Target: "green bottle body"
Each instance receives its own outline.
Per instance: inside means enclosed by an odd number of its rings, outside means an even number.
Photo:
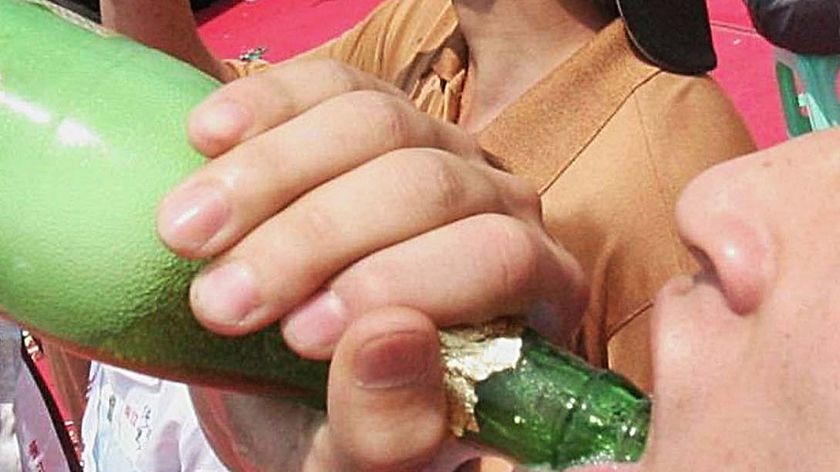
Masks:
[[[327,367],[322,363],[305,361],[278,347],[283,342],[276,328],[238,339],[219,337],[201,329],[190,313],[186,289],[202,262],[179,260],[160,243],[155,230],[155,209],[165,193],[205,161],[189,146],[184,129],[188,112],[220,84],[189,66],[129,40],[78,26],[41,6],[17,0],[0,0],[0,203],[0,306],[37,331],[63,340],[85,354],[127,366],[145,365],[167,375],[216,383],[281,384],[296,388],[284,390],[316,404],[323,405]]]
[[[0,307],[24,325],[83,354],[111,363],[178,380],[272,391],[324,409],[329,364],[299,358],[286,348],[275,326],[245,337],[227,338],[206,331],[195,320],[189,309],[188,286],[204,262],[179,260],[162,245],[155,232],[156,206],[166,192],[205,161],[188,145],[183,127],[189,111],[220,84],[189,66],[123,38],[76,26],[44,7],[21,0],[0,0]],[[527,334],[522,364],[479,383],[476,412],[480,430],[469,437],[527,463],[547,463],[556,467],[588,460],[631,460],[637,457],[644,439],[649,402],[631,386],[613,374],[599,371]],[[596,428],[581,415],[563,415],[567,402],[603,407],[603,428]],[[624,447],[627,428],[641,431],[630,449]]]

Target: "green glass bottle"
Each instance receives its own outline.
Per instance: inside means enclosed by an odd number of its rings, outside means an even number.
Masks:
[[[608,370],[596,369],[582,360],[550,344],[533,332],[527,330],[522,337],[522,356],[514,368],[496,373],[476,386],[477,402],[475,412],[479,428],[477,433],[468,433],[467,437],[505,453],[525,464],[545,464],[555,469],[596,462],[632,462],[638,460],[645,449],[651,410],[650,399],[622,377]]]
[[[328,364],[301,359],[285,348],[278,330],[272,327],[248,336],[230,339],[206,331],[193,319],[188,302],[188,283],[204,263],[178,259],[161,244],[155,234],[155,210],[164,193],[205,161],[187,144],[182,127],[190,110],[220,84],[182,63],[110,33],[43,1],[0,0],[0,311],[12,313],[21,324],[80,353],[118,365],[177,380],[261,389],[324,409]],[[455,430],[470,440],[494,448],[526,464],[544,464],[555,468],[595,461],[630,461],[638,458],[644,448],[650,411],[649,400],[620,376],[593,368],[528,331],[484,334],[476,341],[460,331],[441,332]],[[499,363],[499,350],[504,351],[506,361]],[[472,357],[478,350],[489,355]]]

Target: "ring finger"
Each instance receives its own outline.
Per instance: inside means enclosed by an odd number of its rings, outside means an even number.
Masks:
[[[191,302],[197,318],[209,328],[224,334],[235,335],[253,331],[279,319],[291,309],[302,303],[342,269],[374,252],[456,220],[480,213],[528,213],[527,207],[500,196],[509,194],[520,195],[526,193],[520,188],[501,191],[499,187],[514,185],[507,175],[487,167],[476,165],[437,149],[405,149],[386,154],[311,191],[252,231],[232,249],[220,257],[193,282]],[[522,219],[537,217],[523,214]]]
[[[481,154],[471,138],[456,126],[438,121],[418,111],[407,101],[379,92],[364,91],[346,94],[332,99],[308,111],[284,125],[261,134],[236,147],[221,158],[209,162],[165,198],[158,213],[158,231],[166,244],[181,256],[196,258],[211,257],[233,246],[248,232],[306,192],[368,161],[395,149],[415,147],[436,147],[475,161],[481,160]]]

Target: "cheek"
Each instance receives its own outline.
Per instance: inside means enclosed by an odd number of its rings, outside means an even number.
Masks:
[[[718,373],[728,372],[743,362],[750,320],[735,315],[720,292],[707,285],[699,285],[686,294],[658,301],[653,321],[657,366],[657,381],[663,387],[678,385],[688,382],[696,389],[695,379],[709,380]]]
[[[787,316],[777,318],[773,324],[767,323],[762,331],[761,345],[757,346],[753,355],[756,364],[763,366],[757,374],[765,386],[766,394],[775,398],[779,412],[787,412],[789,421],[793,426],[809,423],[812,430],[831,431],[832,436],[840,440],[840,313],[835,296],[824,292],[822,297],[805,302],[793,293],[787,310],[783,310]]]

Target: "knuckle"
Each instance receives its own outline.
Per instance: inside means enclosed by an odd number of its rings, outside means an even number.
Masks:
[[[277,122],[291,118],[300,112],[300,105],[295,94],[291,93],[277,93],[277,90],[288,90],[292,87],[288,69],[279,67],[270,69],[266,73],[249,76],[236,80],[225,85],[217,93],[217,97],[229,101],[238,103],[251,111],[258,126],[267,127]],[[271,106],[263,106],[267,103]]]
[[[487,251],[496,261],[492,275],[498,286],[500,293],[515,296],[529,290],[533,285],[537,277],[540,253],[539,240],[528,225],[516,219],[500,215],[492,215],[482,235],[482,239],[487,246]]]
[[[583,310],[588,300],[589,292],[589,286],[583,268],[570,252],[561,244],[548,235],[547,240],[547,245],[550,249],[551,263],[550,270],[555,271],[557,275],[552,282],[557,288],[557,293],[563,294],[568,301],[567,305],[573,309]]]
[[[353,91],[358,88],[359,82],[357,74],[344,63],[334,59],[319,59],[316,62],[318,76],[326,79],[338,93],[345,93]]]
[[[452,211],[465,206],[468,195],[463,176],[459,171],[452,159],[442,152],[430,150],[426,152],[420,152],[414,151],[394,154],[402,158],[395,163],[398,167],[395,172],[398,177],[395,181],[407,195],[407,203],[418,202],[424,202],[424,206],[431,215]]]
[[[386,140],[389,144],[390,150],[404,147],[409,143],[410,133],[410,124],[409,109],[403,101],[389,94],[370,90],[363,90],[344,94],[352,113],[351,117],[355,116],[368,126],[370,130],[375,130],[376,138]]]
[[[534,216],[541,218],[542,212],[542,201],[540,196],[536,190],[530,185],[523,181],[517,178],[511,178],[512,182],[511,185],[515,203],[527,213]]]
[[[264,83],[272,77],[270,71],[265,77],[258,75],[243,77],[228,83],[222,85],[208,97],[210,101],[222,100],[239,101],[242,99],[247,99],[252,93],[260,91],[264,88]]]
[[[501,177],[500,187],[504,190],[508,203],[515,214],[524,214],[539,220],[542,218],[542,201],[540,196],[534,187],[522,179],[506,172],[498,170],[491,170]]]
[[[227,174],[226,179],[237,180],[243,179],[247,180],[246,175],[257,170],[268,172],[262,175],[265,179],[282,174],[275,172],[282,163],[282,159],[277,159],[278,156],[282,154],[282,149],[269,135],[265,134],[244,141],[231,151],[231,156],[236,155],[238,160],[241,164],[238,169],[229,168],[230,172]],[[289,167],[287,166],[281,168],[284,171]]]
[[[301,239],[310,247],[317,248],[328,248],[333,246],[337,236],[341,234],[341,229],[335,217],[329,210],[321,205],[311,202],[302,207],[297,219],[297,231],[300,235]]]
[[[254,97],[262,97],[273,93],[276,88],[276,83],[283,81],[283,75],[278,73],[279,71],[270,71],[264,74],[260,74],[244,77],[228,83],[224,85],[214,93],[213,98],[217,98],[249,105],[254,101]]]
[[[341,298],[356,310],[361,311],[368,311],[380,307],[390,305],[392,300],[392,286],[390,282],[396,280],[400,273],[400,269],[391,264],[364,259],[353,265],[342,275],[340,284],[335,288],[341,292]]]
[[[428,179],[430,195],[433,204],[438,207],[444,209],[456,208],[462,205],[466,199],[467,194],[461,174],[457,172],[447,160],[440,158],[428,158],[425,165],[429,166]]]
[[[452,137],[451,139],[455,141],[453,148],[457,154],[468,160],[475,162],[480,162],[489,166],[489,164],[484,157],[486,153],[482,148],[478,140],[475,135],[471,134],[463,128],[453,123],[444,122],[444,130],[448,130]]]

